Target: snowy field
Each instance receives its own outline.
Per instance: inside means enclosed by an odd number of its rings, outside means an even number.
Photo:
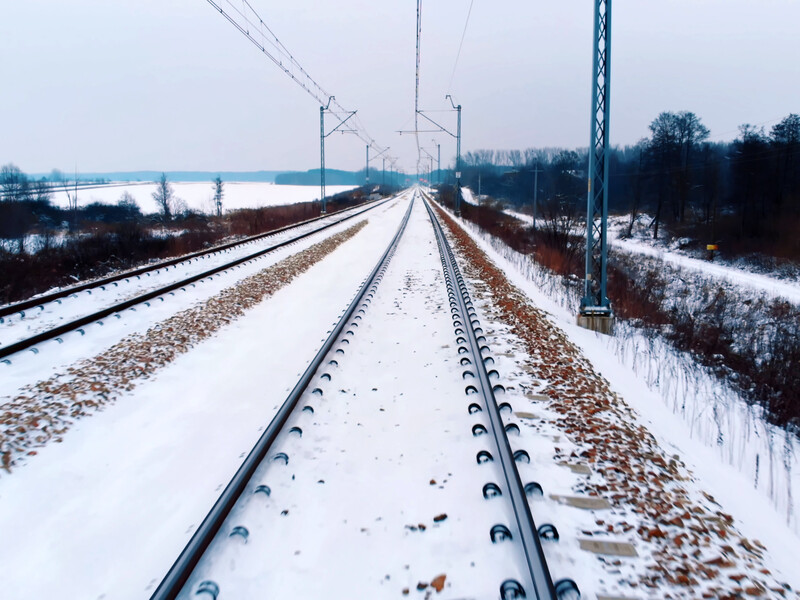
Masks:
[[[620,238],[619,235],[626,225],[620,218],[610,219],[608,243],[613,248],[635,255],[642,255],[660,260],[690,272],[696,272],[712,279],[721,280],[734,286],[739,286],[758,293],[762,293],[771,298],[781,298],[795,304],[800,305],[800,282],[772,273],[755,273],[718,260],[711,261],[694,258],[679,250],[676,245],[669,247],[662,243],[657,245],[650,237],[638,236],[632,239]],[[532,216],[506,208],[505,213],[528,225],[532,225]],[[472,197],[468,189],[464,187],[465,199]],[[585,235],[584,230],[578,230],[574,234]]]
[[[224,182],[223,210],[228,210],[292,204],[318,200],[320,195],[320,188],[315,186],[276,185],[269,183],[256,183]],[[158,186],[154,183],[132,183],[128,185],[112,185],[91,189],[78,190],[78,205],[83,206],[95,202],[117,204],[124,192],[128,192],[134,199],[143,213],[153,213],[159,210],[152,196]],[[192,183],[170,182],[176,199],[184,201],[189,209],[206,213],[213,213],[215,209],[213,201],[214,187],[212,183]],[[68,198],[64,191],[53,193],[53,203],[64,208],[68,207]],[[352,189],[357,186],[326,186],[328,196]]]
[[[195,576],[214,578],[236,597],[379,598],[426,597],[416,585],[446,574],[442,598],[496,598],[499,577],[523,577],[517,539],[492,545],[486,527],[510,520],[503,499],[483,500],[480,486],[501,476],[491,465],[477,465],[474,456],[483,441],[470,431],[482,417],[468,409],[438,253],[424,208],[418,201],[406,233],[373,300],[328,377],[314,379],[319,391],[304,397],[316,410],[294,416],[303,436],[285,434],[280,441],[291,460],[263,465],[273,493],[236,511],[252,534],[247,542],[221,534],[218,547]],[[407,207],[410,193],[363,215],[364,228],[306,272],[164,365],[148,362],[147,376],[132,378],[88,418],[75,418],[53,443],[37,446],[9,473],[0,473],[0,540],[0,572],[5,598],[147,598],[264,428],[393,235]],[[743,534],[766,544],[764,564],[795,586],[800,585],[795,563],[800,544],[795,513],[787,516],[784,491],[800,469],[782,474],[779,453],[768,467],[765,453],[760,486],[728,460],[730,451],[752,453],[740,444],[708,445],[705,432],[715,421],[709,411],[687,417],[664,400],[643,369],[620,360],[612,339],[576,327],[571,307],[548,295],[546,280],[531,281],[519,260],[464,224],[496,264],[575,343],[635,411],[629,418],[655,434],[662,453],[681,456],[694,476],[680,481],[693,501],[710,491]],[[513,412],[507,416],[522,429],[511,444],[531,450],[531,464],[520,463],[522,477],[543,482],[549,494],[579,494],[585,476],[554,461],[555,456],[583,449],[567,439],[536,394],[529,399],[525,386],[546,387],[547,381],[531,382],[517,364],[535,360],[520,351],[507,327],[489,315],[491,308],[475,293],[476,305]],[[247,272],[231,272],[199,288],[64,339],[64,343],[0,366],[0,399],[93,356],[129,333],[155,329],[170,315],[201,305],[212,294],[319,241],[317,236],[262,259]],[[622,596],[613,567],[579,548],[578,540],[596,527],[597,512],[568,507],[548,494],[530,504],[535,518],[558,525],[562,541],[544,548],[554,577],[573,577],[590,598],[608,591]],[[637,540],[640,556],[624,559],[623,571],[635,578],[652,560],[648,544]],[[703,560],[723,551],[715,540]],[[774,433],[748,424],[755,437]],[[783,500],[771,498],[768,484]]]
[[[765,292],[771,296],[780,297],[793,303],[800,304],[800,281],[790,268],[768,272],[756,272],[744,261],[734,264],[724,261],[718,256],[712,261],[695,257],[681,247],[682,241],[678,239],[672,240],[669,244],[663,240],[652,240],[652,232],[647,226],[651,219],[646,215],[640,215],[633,229],[632,238],[621,237],[622,233],[627,230],[628,217],[609,217],[609,244],[633,254],[641,254],[661,259],[679,267],[703,272],[710,276],[724,279],[734,284]]]
[[[255,208],[293,204],[318,200],[320,195],[318,186],[277,185],[269,183],[256,183],[224,182],[223,211],[248,208]],[[160,212],[152,196],[157,187],[155,183],[133,183],[129,184],[113,184],[92,189],[78,189],[78,205],[82,207],[95,202],[114,205],[119,202],[124,192],[128,192],[144,214]],[[179,206],[185,204],[185,208],[213,215],[216,211],[213,200],[214,187],[209,183],[171,183],[175,197],[173,201]],[[45,241],[40,234],[25,235],[24,244],[25,253],[34,254],[42,249]],[[53,192],[52,201],[57,207],[68,208],[68,199],[65,191]],[[11,252],[17,252],[20,240],[0,238],[0,247]],[[62,232],[57,232],[46,241],[50,246],[60,246],[69,238]],[[358,186],[326,186],[328,197],[352,189]]]

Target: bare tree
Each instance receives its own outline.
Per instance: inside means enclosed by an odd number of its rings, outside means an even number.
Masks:
[[[744,123],[740,128],[740,136],[734,141],[731,162],[734,196],[738,201],[741,219],[741,235],[752,238],[763,234],[763,222],[766,216],[766,203],[771,176],[770,169],[771,157],[769,156],[770,140],[765,134],[763,128]]]
[[[68,199],[68,207],[72,214],[73,224],[72,222],[73,229],[77,226],[78,192],[78,181],[77,168],[76,170],[74,180],[71,182],[70,180],[64,173],[57,169],[53,169],[51,173],[51,179],[54,183],[58,183],[63,187]],[[74,188],[70,191],[71,184]]]
[[[177,196],[174,196],[171,202],[171,212],[174,217],[184,217],[188,215],[190,211],[188,204],[185,199]]]
[[[488,149],[484,149],[475,151],[476,163],[479,166],[487,165],[491,165],[495,163],[495,151]]]
[[[125,219],[129,221],[136,221],[141,215],[140,209],[133,195],[129,191],[125,190],[122,194],[118,201],[118,205],[125,211]]]
[[[627,232],[628,239],[632,236],[633,228],[637,218],[638,209],[641,204],[644,188],[644,179],[645,181],[644,170],[645,158],[648,141],[644,139],[638,142],[635,148],[636,154],[638,154],[638,161],[634,163],[635,166],[632,174],[631,191],[632,202],[631,211]]]
[[[214,204],[216,209],[217,217],[221,217],[222,211],[222,201],[224,194],[223,186],[223,182],[221,176],[217,176],[213,183],[215,191],[214,198]]]
[[[776,155],[777,164],[776,189],[774,203],[778,213],[782,210],[786,201],[792,195],[792,191],[800,189],[800,115],[790,114],[772,128],[771,133],[771,142]]]
[[[28,180],[25,174],[15,165],[10,163],[0,168],[0,189],[2,189],[4,199],[8,201],[19,201],[24,200],[28,192]]]
[[[162,213],[164,221],[170,221],[172,216],[172,202],[174,194],[171,184],[168,181],[166,174],[163,173],[157,185],[157,190],[151,195]]]
[[[681,111],[677,116],[677,128],[679,133],[680,159],[681,168],[678,179],[679,187],[679,196],[678,217],[679,223],[684,221],[689,198],[689,192],[692,186],[691,175],[691,163],[693,151],[707,140],[710,132],[693,112]]]
[[[51,187],[45,179],[41,179],[33,182],[31,189],[31,197],[34,201],[42,203],[49,203],[52,196]]]
[[[654,228],[653,238],[657,239],[662,216],[662,210],[665,203],[669,203],[672,198],[673,180],[677,165],[680,159],[680,147],[678,126],[676,114],[668,112],[661,112],[650,124],[651,137],[648,147],[648,156],[656,174],[657,194],[656,208],[652,224]]]

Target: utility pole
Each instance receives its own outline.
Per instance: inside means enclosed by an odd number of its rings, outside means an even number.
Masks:
[[[478,176],[478,204],[480,204],[481,192],[481,174],[479,171]]]
[[[385,156],[382,160],[382,186],[385,186]]]
[[[423,152],[428,157],[429,161],[429,170],[427,174],[428,184],[431,185],[432,179],[433,168],[433,164],[434,158],[431,153],[427,151],[424,147],[420,147],[421,152]]]
[[[321,204],[321,214],[326,214],[326,205],[325,201],[326,195],[325,168],[325,151],[324,114],[330,105],[330,102],[335,98],[331,95],[326,106],[320,106],[320,134],[321,156],[321,167],[320,171],[321,183],[321,194],[320,198]]]
[[[421,116],[437,128],[432,130],[420,130],[416,128],[413,130],[401,130],[397,132],[401,135],[405,133],[412,133],[416,135],[420,133],[437,133],[442,132],[446,133],[452,137],[456,138],[457,144],[456,169],[456,181],[455,210],[456,214],[460,216],[460,197],[461,159],[461,105],[455,105],[450,94],[445,97],[450,100],[453,109],[457,111],[457,133],[455,134],[450,131],[425,114],[422,110],[416,109],[415,114]],[[439,168],[441,168],[441,154],[440,145],[437,144],[439,151]],[[419,162],[417,167],[419,170]]]
[[[594,6],[593,78],[592,91],[588,182],[586,260],[584,294],[581,301],[578,322],[580,326],[607,334],[612,332],[614,319],[607,293],[607,228],[609,155],[610,151],[609,132],[611,44],[611,16],[612,0],[593,0]]]
[[[536,231],[537,229],[537,219],[538,197],[538,174],[541,172],[538,165],[538,160],[534,171],[533,210],[533,230]]]
[[[437,183],[441,184],[441,144],[437,144]]]
[[[369,145],[367,145],[366,150],[366,185],[369,185],[369,162],[378,158],[382,157],[390,148],[389,146],[376,155],[371,159],[370,159],[369,154]],[[385,166],[385,155],[383,158]]]
[[[453,101],[452,97],[448,94],[445,99],[449,99],[453,108],[457,110],[457,145],[456,168],[456,184],[455,207],[455,214],[460,216],[461,210],[460,206],[461,192],[461,113],[462,107],[460,104],[456,106]]]
[[[320,178],[321,184],[321,214],[326,214],[326,193],[325,170],[325,139],[340,128],[346,122],[355,115],[357,111],[350,111],[347,117],[343,120],[332,130],[326,134],[325,129],[324,118],[325,112],[329,110],[330,105],[335,96],[330,96],[326,105],[320,107],[320,131],[321,161]],[[342,130],[342,133],[351,132],[355,132],[352,130]]]

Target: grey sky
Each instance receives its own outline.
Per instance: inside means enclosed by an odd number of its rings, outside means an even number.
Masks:
[[[0,20],[0,123],[0,165],[12,161],[26,172],[45,172],[55,167],[85,171],[130,170],[238,170],[315,168],[319,162],[319,111],[316,102],[271,63],[204,0],[13,0],[8,0]],[[793,0],[613,0],[612,144],[632,143],[648,134],[647,124],[662,110],[693,110],[711,130],[712,139],[732,139],[743,122],[770,124],[791,112],[800,112],[799,38],[800,2]],[[592,22],[592,0],[476,0],[455,79],[448,86],[470,0],[427,0],[423,4],[421,108],[446,109],[445,93],[452,93],[463,106],[463,149],[588,145]],[[416,2],[392,0],[249,0],[307,71],[346,107],[354,109],[377,142],[392,149],[407,170],[417,163],[413,136],[399,136],[395,130],[413,128]],[[364,146],[354,135],[328,138],[328,167],[352,169],[363,168]],[[441,135],[443,163],[455,154],[454,141]],[[435,117],[455,126],[455,115],[440,113]],[[432,146],[431,134],[421,136],[422,145]]]

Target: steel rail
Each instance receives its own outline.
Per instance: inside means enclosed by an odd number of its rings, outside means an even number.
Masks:
[[[526,564],[534,591],[536,600],[556,600],[558,596],[549,571],[537,529],[532,516],[514,458],[485,364],[475,327],[478,321],[466,284],[456,262],[455,256],[444,234],[442,227],[427,199],[425,205],[428,211],[436,237],[446,278],[451,287],[458,288],[450,291],[451,303],[454,298],[463,323],[468,345],[474,360],[474,367],[477,372],[477,386],[484,400],[506,484],[524,551]]]
[[[375,287],[380,273],[385,270],[394,253],[407,225],[416,196],[415,192],[407,210],[391,242],[343,315],[308,366],[254,447],[250,452],[236,473],[151,597],[151,600],[172,600],[178,596],[205,552],[220,529],[257,469],[264,459],[317,371],[371,288]]]
[[[32,347],[41,342],[54,339],[63,334],[79,329],[84,326],[131,307],[164,295],[221,272],[227,270],[303,239],[367,212],[397,197],[393,196],[354,213],[345,216],[333,222],[283,241],[273,244],[266,248],[229,262],[127,300],[113,305],[54,328],[41,332],[30,337],[8,345],[0,347],[0,360],[4,359],[13,354]]]
[[[223,244],[207,249],[187,254],[173,259],[169,259],[121,273],[73,286],[15,303],[0,307],[0,318],[44,305],[45,304],[76,293],[104,286],[121,280],[139,276],[143,274],[223,251],[280,233],[333,216],[328,214],[278,228],[239,240]],[[371,202],[361,206],[367,206],[372,209]]]

